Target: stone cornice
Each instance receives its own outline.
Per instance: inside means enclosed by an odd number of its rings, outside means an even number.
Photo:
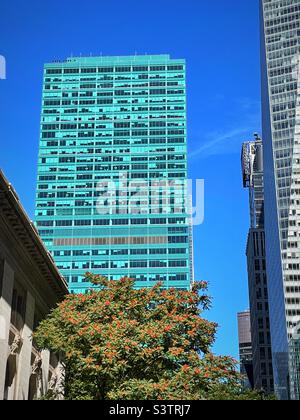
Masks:
[[[43,278],[49,284],[53,291],[59,299],[62,299],[68,292],[67,284],[57,268],[52,257],[46,249],[34,225],[30,220],[21,204],[19,199],[15,191],[11,185],[7,180],[0,169],[0,214],[2,213],[6,223],[10,229],[14,231],[16,237],[23,246],[31,259],[35,263]]]

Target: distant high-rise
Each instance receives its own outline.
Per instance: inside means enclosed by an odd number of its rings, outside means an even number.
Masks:
[[[239,352],[241,371],[244,377],[243,380],[243,384],[244,388],[248,388],[253,389],[254,385],[253,378],[253,371],[252,348],[251,328],[250,315],[250,311],[239,312],[237,316],[238,320],[239,349]]]
[[[263,158],[262,141],[257,135],[254,140],[243,144],[242,151],[242,161],[243,187],[249,189],[250,221],[251,221],[248,237],[246,254],[247,258],[250,311],[253,360],[253,368],[254,386],[256,389],[263,390],[268,394],[274,394],[274,387],[272,361],[270,329],[268,302],[267,277],[266,272],[265,245],[264,218],[263,179]]]
[[[275,388],[278,396],[283,399],[291,398],[299,400],[299,384],[295,374],[296,361],[293,343],[300,323],[300,161],[300,0],[260,0],[261,14],[262,90],[264,164],[265,214],[266,252],[272,346]]]
[[[189,200],[186,187],[187,175],[186,99],[185,61],[172,59],[167,55],[122,57],[92,57],[70,58],[65,61],[45,65],[36,205],[36,223],[44,242],[53,255],[57,265],[66,279],[72,292],[86,292],[90,286],[85,280],[84,274],[89,271],[115,280],[125,275],[135,279],[137,287],[147,287],[161,281],[165,287],[188,289],[192,281],[192,265],[191,228],[188,216]]]

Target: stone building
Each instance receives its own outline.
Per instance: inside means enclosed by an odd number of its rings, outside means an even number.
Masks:
[[[45,394],[47,390],[59,387],[62,376],[62,366],[58,356],[47,351],[39,352],[32,339],[32,332],[39,323],[49,312],[67,293],[67,286],[42,242],[34,226],[27,216],[13,188],[0,170],[0,400],[29,400],[37,398]]]

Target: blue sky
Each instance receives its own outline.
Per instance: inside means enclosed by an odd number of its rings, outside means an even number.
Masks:
[[[0,166],[15,187],[29,215],[33,216],[38,145],[43,63],[73,55],[120,55],[169,53],[173,58],[185,58],[187,62],[189,146],[189,178],[205,180],[205,220],[203,225],[195,228],[194,237],[196,279],[209,281],[213,300],[213,309],[205,315],[221,324],[214,351],[238,357],[236,312],[248,308],[247,279],[245,253],[247,231],[249,224],[247,192],[242,189],[240,162],[240,149],[242,141],[251,139],[253,132],[260,132],[260,88],[258,0],[217,0],[213,1],[187,0],[99,0],[71,1],[43,0],[11,1],[3,0],[0,4],[0,54],[7,58],[7,80],[0,82]]]

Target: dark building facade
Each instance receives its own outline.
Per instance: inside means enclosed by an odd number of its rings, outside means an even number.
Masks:
[[[264,221],[264,202],[263,179],[263,158],[262,141],[257,135],[254,140],[243,144],[242,153],[243,187],[249,189],[250,227],[248,236],[246,256],[247,255],[248,280],[250,309],[253,361],[253,373],[254,387],[269,394],[274,393],[274,387],[269,316],[268,296],[266,266]]]
[[[252,344],[251,332],[250,311],[247,311],[242,312],[238,313],[237,317],[238,321],[239,348],[240,366],[241,373],[243,376],[243,387],[246,389],[254,389],[253,367],[253,363]]]

